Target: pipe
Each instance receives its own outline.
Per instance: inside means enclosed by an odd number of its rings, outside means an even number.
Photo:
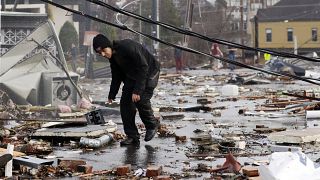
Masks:
[[[318,110],[313,110],[311,111],[306,111],[306,119],[319,119],[320,117],[320,111]]]
[[[87,138],[85,137],[81,137],[80,141],[80,145],[83,146],[89,147],[92,148],[99,148],[113,141],[114,139],[112,134],[108,134],[104,135],[98,138],[94,139]]]

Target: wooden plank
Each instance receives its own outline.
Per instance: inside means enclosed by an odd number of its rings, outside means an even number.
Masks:
[[[21,152],[15,151],[13,151],[13,157],[27,156],[26,155],[26,154]],[[7,153],[7,149],[1,148],[0,149],[0,154],[4,154]]]
[[[58,113],[58,116],[61,118],[72,118],[81,117],[85,115],[87,113],[81,112],[75,112],[73,113]]]

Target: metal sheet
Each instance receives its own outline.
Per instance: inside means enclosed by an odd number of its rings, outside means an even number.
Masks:
[[[45,62],[43,54],[40,53],[33,56],[21,63],[16,65],[9,70],[4,75],[0,76],[0,86],[1,86],[8,90],[10,95],[16,103],[21,104],[26,104],[30,103],[33,104],[37,104],[37,98],[38,96],[37,91],[39,90],[39,86],[41,78],[42,72],[61,71],[53,62],[49,60]]]
[[[1,67],[0,70],[0,75],[4,74],[7,71],[15,65],[21,60],[30,52],[38,46],[35,42],[30,41],[32,38],[36,41],[41,44],[42,42],[46,41],[49,37],[53,35],[52,31],[51,31],[49,23],[47,23],[49,22],[45,23],[35,30],[26,38],[3,55],[0,60]]]
[[[78,127],[58,128],[43,128],[36,131],[32,136],[39,137],[71,137],[75,138],[88,137],[99,137],[105,134],[115,132],[117,129],[117,125],[86,125],[88,126]]]

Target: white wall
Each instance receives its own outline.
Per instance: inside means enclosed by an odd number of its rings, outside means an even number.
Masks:
[[[52,18],[54,19],[50,19],[53,21],[57,34],[59,35],[61,28],[66,21],[68,21],[73,22],[73,24],[79,36],[79,22],[74,22],[73,21],[73,17],[72,17],[71,13],[59,8],[54,7],[50,5],[48,5],[48,7],[50,10],[52,14]],[[65,5],[65,7],[70,8],[76,10],[80,9],[78,5]]]

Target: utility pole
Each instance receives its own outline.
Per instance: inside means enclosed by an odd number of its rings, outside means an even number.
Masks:
[[[244,29],[243,14],[243,0],[240,0],[240,31],[241,41],[241,45],[244,45]],[[241,52],[242,61],[244,62],[245,58],[244,53],[244,49],[242,49]]]
[[[185,19],[185,29],[190,30],[191,30],[192,24],[192,15],[193,5],[192,0],[187,0],[186,14]],[[186,45],[187,47],[188,43],[188,36],[186,35],[184,35],[183,41],[184,45]]]
[[[91,50],[92,46],[87,46],[85,50],[85,77],[90,79],[93,78],[93,57],[91,53]],[[91,28],[91,19],[86,18],[85,21],[85,32],[90,30]],[[87,14],[91,14],[91,8],[90,3],[86,1],[85,4],[85,8],[84,6],[85,11]]]
[[[193,5],[192,0],[187,0],[187,4],[186,11],[185,21],[184,28],[187,30],[191,30],[192,26]],[[185,35],[183,37],[183,46],[188,47],[189,40],[189,36]],[[184,59],[183,66],[187,66],[188,67],[190,66],[188,62],[188,58],[187,55],[189,55],[184,53],[183,58]]]
[[[254,17],[254,47],[257,48],[259,47],[258,34],[258,18],[256,14]],[[259,52],[255,52],[257,59],[257,61],[260,57],[259,56]],[[254,66],[255,64],[255,59],[254,61]]]
[[[152,9],[152,20],[157,21],[159,21],[159,0],[153,0]],[[152,32],[153,36],[159,39],[160,37],[159,29],[159,25],[153,25],[152,28]],[[155,41],[153,41],[153,46],[154,52],[153,52],[156,57],[158,57],[158,51],[157,53],[159,46],[159,42]]]

